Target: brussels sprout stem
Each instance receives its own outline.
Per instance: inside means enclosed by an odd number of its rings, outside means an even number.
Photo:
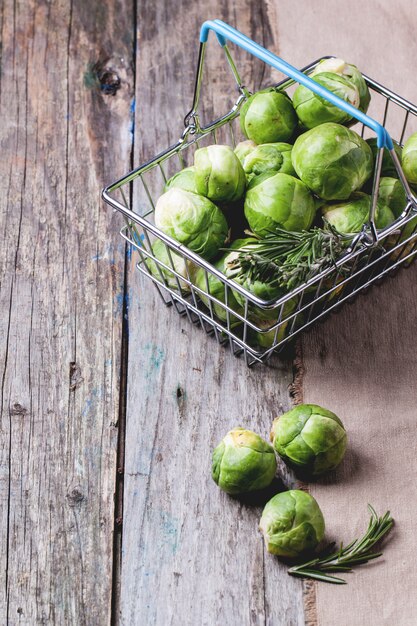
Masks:
[[[333,551],[335,543],[331,544],[316,558],[301,565],[291,567],[288,571],[289,575],[314,579],[335,584],[347,584],[344,579],[330,575],[329,573],[340,572],[351,572],[354,567],[368,562],[381,556],[383,552],[372,552],[372,548],[386,536],[391,530],[395,523],[388,510],[383,517],[379,517],[372,506],[368,505],[371,516],[367,530],[363,537],[355,540],[346,546],[341,545],[337,551]]]

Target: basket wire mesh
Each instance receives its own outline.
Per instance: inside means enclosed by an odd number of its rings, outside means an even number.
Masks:
[[[221,344],[229,345],[234,355],[243,355],[247,365],[267,362],[274,352],[278,352],[298,334],[340,308],[343,303],[366,291],[372,284],[395,272],[401,266],[409,266],[417,252],[417,202],[405,179],[394,151],[389,151],[408,199],[402,215],[391,225],[373,234],[368,224],[344,255],[335,261],[333,266],[322,271],[313,278],[274,301],[263,301],[227,277],[214,266],[158,229],[153,220],[156,202],[169,178],[178,171],[192,164],[195,149],[214,143],[227,144],[234,148],[243,138],[239,126],[239,108],[250,92],[242,84],[227,45],[223,48],[239,89],[239,96],[231,110],[218,119],[204,127],[200,125],[197,110],[205,45],[201,43],[193,109],[185,118],[186,128],[178,142],[103,190],[103,199],[123,214],[126,223],[119,233],[138,254],[137,269],[154,283],[164,303],[175,308],[180,315],[187,316],[190,322],[201,327]],[[417,130],[417,107],[402,98],[372,79],[364,75],[372,96],[370,112],[401,146],[408,135]],[[373,188],[373,198],[378,196],[383,148],[378,151]],[[374,135],[364,123],[357,123],[351,127],[365,139]],[[275,86],[291,90],[294,80],[286,78]],[[194,279],[196,268],[202,268],[205,280],[197,285]],[[308,75],[322,59],[320,59],[301,70]],[[236,294],[243,305],[236,306]],[[158,257],[155,253],[155,245],[159,246]]]

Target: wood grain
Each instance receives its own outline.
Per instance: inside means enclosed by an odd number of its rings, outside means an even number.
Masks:
[[[241,424],[267,437],[273,417],[290,405],[289,386],[293,381],[292,361],[281,362],[270,368],[249,370],[227,350],[171,310],[164,308],[152,285],[140,276],[132,264],[129,280],[129,349],[121,601],[121,623],[163,625],[263,624],[292,626],[304,624],[301,583],[288,576],[284,565],[265,553],[257,527],[262,509],[259,504],[250,506],[220,492],[210,478],[211,450],[231,427]],[[182,117],[190,109],[198,47],[199,27],[205,18],[220,17],[276,49],[265,5],[240,0],[224,5],[211,2],[204,9],[178,1],[173,4],[159,0],[150,6],[138,6],[137,104],[135,164],[151,156],[177,139],[182,131]],[[229,77],[230,72],[213,39],[207,57],[213,70],[203,88],[204,120],[221,112],[236,92]],[[237,54],[239,68],[247,84],[256,88],[269,77],[263,68],[244,54]]]
[[[2,246],[0,250],[0,349],[1,411],[0,434],[0,542],[1,580],[0,623],[5,624],[105,624],[110,622],[113,519],[119,384],[124,249],[117,238],[114,219],[99,201],[100,186],[129,167],[131,142],[129,110],[133,91],[132,59],[133,43],[133,17],[129,1],[15,2],[4,0],[1,13],[1,137],[0,182]]]

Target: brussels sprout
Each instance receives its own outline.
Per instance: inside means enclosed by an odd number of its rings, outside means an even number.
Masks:
[[[227,238],[228,226],[225,217],[219,208],[208,199],[199,195],[173,187],[166,192],[158,199],[155,209],[155,224],[168,235],[208,260],[215,256]]]
[[[352,192],[360,188],[371,175],[373,168],[373,160],[371,148],[357,133],[341,125],[333,123],[325,123],[306,132],[297,139],[292,150],[292,163],[297,174],[308,187],[320,197],[327,200],[338,199],[343,200],[348,198]]]
[[[335,229],[341,233],[357,233],[361,231],[363,224],[369,220],[371,204],[371,196],[362,192],[354,192],[350,199],[343,202],[331,203],[322,207],[322,215]],[[395,218],[390,208],[378,202],[376,210],[375,222],[378,229],[384,228],[393,222]]]
[[[298,231],[310,228],[315,215],[315,203],[312,195],[304,183],[295,177],[282,173],[265,173],[252,179],[249,184],[245,199],[244,208],[245,216],[253,232],[260,235],[264,234],[278,226],[287,230]]]
[[[401,236],[398,242],[396,238],[394,240],[395,244],[404,242],[410,237],[416,233],[417,227],[417,217],[415,217],[407,222],[403,228]],[[401,257],[402,258],[408,255],[413,249],[415,245],[415,237],[408,242],[408,244],[402,249],[394,251],[392,256],[396,260]],[[410,258],[409,262],[412,260]]]
[[[250,321],[261,329],[261,332],[256,331],[252,328],[248,326],[248,338],[255,344],[263,348],[270,348],[277,341],[281,341],[285,336],[288,324],[285,320],[293,311],[296,305],[296,300],[292,299],[284,305],[281,315],[278,309],[264,309],[250,302],[247,311],[247,317]],[[272,282],[263,281],[259,279],[255,279],[249,275],[241,277],[236,275],[235,266],[235,262],[238,256],[236,251],[244,247],[249,247],[252,242],[258,242],[253,238],[236,240],[231,246],[236,250],[227,254],[224,262],[226,276],[239,284],[255,296],[265,301],[276,300],[284,294],[282,288]],[[233,294],[236,301],[240,308],[240,313],[243,315],[245,311],[245,297],[235,290]],[[282,323],[278,329],[272,327],[278,322],[278,315]]]
[[[275,143],[263,144],[256,146],[249,152],[245,156],[242,161],[243,168],[249,182],[254,176],[269,172],[279,172],[289,174],[295,176],[295,171],[292,165],[291,158],[292,145],[281,142]]]
[[[230,255],[228,262],[226,265],[226,274],[256,297],[266,301],[272,300],[276,299],[282,295],[282,289],[272,283],[263,281],[259,279],[255,279],[248,275],[243,278],[233,275],[227,268],[230,267],[230,263],[235,255]],[[235,296],[241,307],[244,307],[245,299],[240,293],[236,292]],[[245,240],[241,240],[241,248],[245,244]]]
[[[207,292],[207,281],[210,295],[225,304],[225,284],[213,274],[207,273],[207,279],[205,270],[200,266],[195,273],[193,283],[202,291]],[[211,300],[203,294],[198,293],[199,297],[206,306],[210,308],[210,301],[214,314],[222,321],[227,323],[227,310],[222,306]],[[243,315],[243,308],[241,302],[238,298],[240,294],[228,288],[227,306],[238,313]],[[227,275],[228,264],[234,258],[234,253],[231,251],[223,255],[213,266],[218,270]],[[238,248],[246,242],[251,240],[237,240],[231,244],[231,250]],[[232,326],[240,323],[240,320],[229,313],[229,319]]]
[[[403,147],[402,156],[402,165],[405,176],[410,183],[414,185],[417,184],[417,133],[414,133],[408,138]]]
[[[235,495],[263,489],[269,485],[274,478],[276,470],[276,458],[272,446],[252,431],[241,428],[235,428],[229,432],[215,449],[212,458],[212,477],[221,489],[230,494]]]
[[[257,147],[257,145],[254,141],[250,140],[246,140],[237,144],[234,150],[235,153],[242,165],[246,156],[255,148]]]
[[[390,152],[386,149],[384,149],[382,162],[381,169],[381,177],[393,177],[398,178],[398,174],[391,156]],[[375,162],[378,150],[377,142],[377,138],[370,138],[365,141],[370,146],[374,158],[374,162]],[[394,149],[398,157],[401,165],[402,159],[402,150],[401,146],[397,143],[393,141]]]
[[[170,255],[168,252],[167,247],[163,241],[158,239],[152,243],[152,252],[154,257],[163,264],[169,268],[173,267],[175,272],[187,279],[191,273],[191,269],[190,265],[187,266],[187,260],[170,249]],[[151,274],[159,280],[164,279],[168,287],[178,291],[180,285],[181,291],[190,292],[190,287],[186,282],[177,277],[171,269],[167,269],[150,258],[146,258],[146,264]]]
[[[273,345],[282,341],[287,335],[289,321],[287,319],[295,309],[297,303],[295,297],[284,304],[280,322],[282,322],[278,329],[272,326],[278,322],[278,309],[268,311],[257,308],[252,311],[251,320],[257,325],[260,330],[259,332],[249,328],[249,337],[255,344],[264,349],[270,349]]]
[[[196,186],[195,173],[195,168],[192,166],[184,169],[174,174],[171,178],[166,181],[164,188],[164,192],[168,191],[170,188],[174,187],[182,189],[189,192],[198,193]]]
[[[207,147],[199,149],[195,152],[194,158],[196,186],[199,193],[216,202],[223,202],[228,201],[233,202],[238,200],[244,195],[246,184],[246,177],[239,159],[230,147],[225,145],[211,145]]]
[[[315,499],[306,492],[299,490],[289,490],[276,495],[267,503],[263,511],[259,527],[263,534],[266,547],[269,553],[286,558],[294,558],[313,551],[324,537],[325,525],[322,513]]]
[[[285,142],[289,140],[295,131],[298,122],[297,117],[290,99],[286,93],[270,88],[251,95],[241,108],[240,117],[240,122],[242,131],[247,138],[252,140],[258,144],[274,142]]]
[[[359,105],[359,109],[365,113],[368,109],[371,97],[367,84],[361,73],[355,65],[349,64],[339,58],[333,58],[329,59],[326,59],[320,62],[312,73],[311,76],[325,72],[330,72],[338,74],[347,78],[355,85],[358,90],[360,100]]]
[[[347,442],[346,432],[340,419],[332,412],[317,405],[311,404],[301,404],[274,420],[271,433],[271,438],[274,448],[287,464],[313,475],[318,475],[335,468],[341,461],[345,453]]]
[[[299,85],[294,94],[293,99],[293,106],[302,125],[306,128],[310,129],[327,122],[332,122],[343,123],[352,120],[351,116],[336,106],[332,104],[303,85]],[[358,90],[352,82],[346,78],[336,73],[325,72],[315,75],[313,80],[356,108],[359,106],[359,94]]]
[[[400,180],[392,177],[380,177],[378,200],[382,204],[388,206],[392,211],[395,217],[398,218],[406,207],[407,201],[405,190]]]

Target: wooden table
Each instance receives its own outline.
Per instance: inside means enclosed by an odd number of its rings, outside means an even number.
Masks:
[[[143,2],[135,4],[126,0],[2,1],[1,6],[1,216],[0,355],[1,379],[0,466],[1,624],[152,625],[300,625],[314,621],[314,591],[288,576],[284,565],[266,555],[257,528],[261,507],[247,506],[220,493],[210,479],[210,450],[232,426],[242,424],[267,435],[272,418],[302,396],[303,365],[300,342],[293,354],[266,369],[250,369],[205,334],[162,306],[151,286],[139,276],[118,232],[122,220],[101,203],[100,188],[179,138],[182,118],[191,105],[200,23],[219,16],[300,67],[325,53],[350,54],[349,60],[369,63],[368,72],[400,90],[404,87],[378,55],[369,58],[366,41],[380,51],[385,47],[370,26],[381,7],[374,0],[349,34],[349,9],[328,15],[328,2],[299,2],[295,8],[277,2],[234,0],[228,3]],[[204,113],[209,119],[221,110],[228,97],[229,71],[212,45],[212,81],[203,89]],[[235,57],[248,85],[259,87],[275,77],[268,69],[239,51]],[[297,37],[296,30],[307,18],[315,25],[322,23],[322,39]],[[403,0],[388,6],[406,24],[405,12],[412,2]],[[316,333],[303,347],[313,370]],[[411,43],[414,32],[403,29],[400,34]],[[410,60],[405,55],[398,60],[404,67]],[[309,613],[305,608],[303,593],[308,595]],[[361,6],[354,0],[352,13]]]

